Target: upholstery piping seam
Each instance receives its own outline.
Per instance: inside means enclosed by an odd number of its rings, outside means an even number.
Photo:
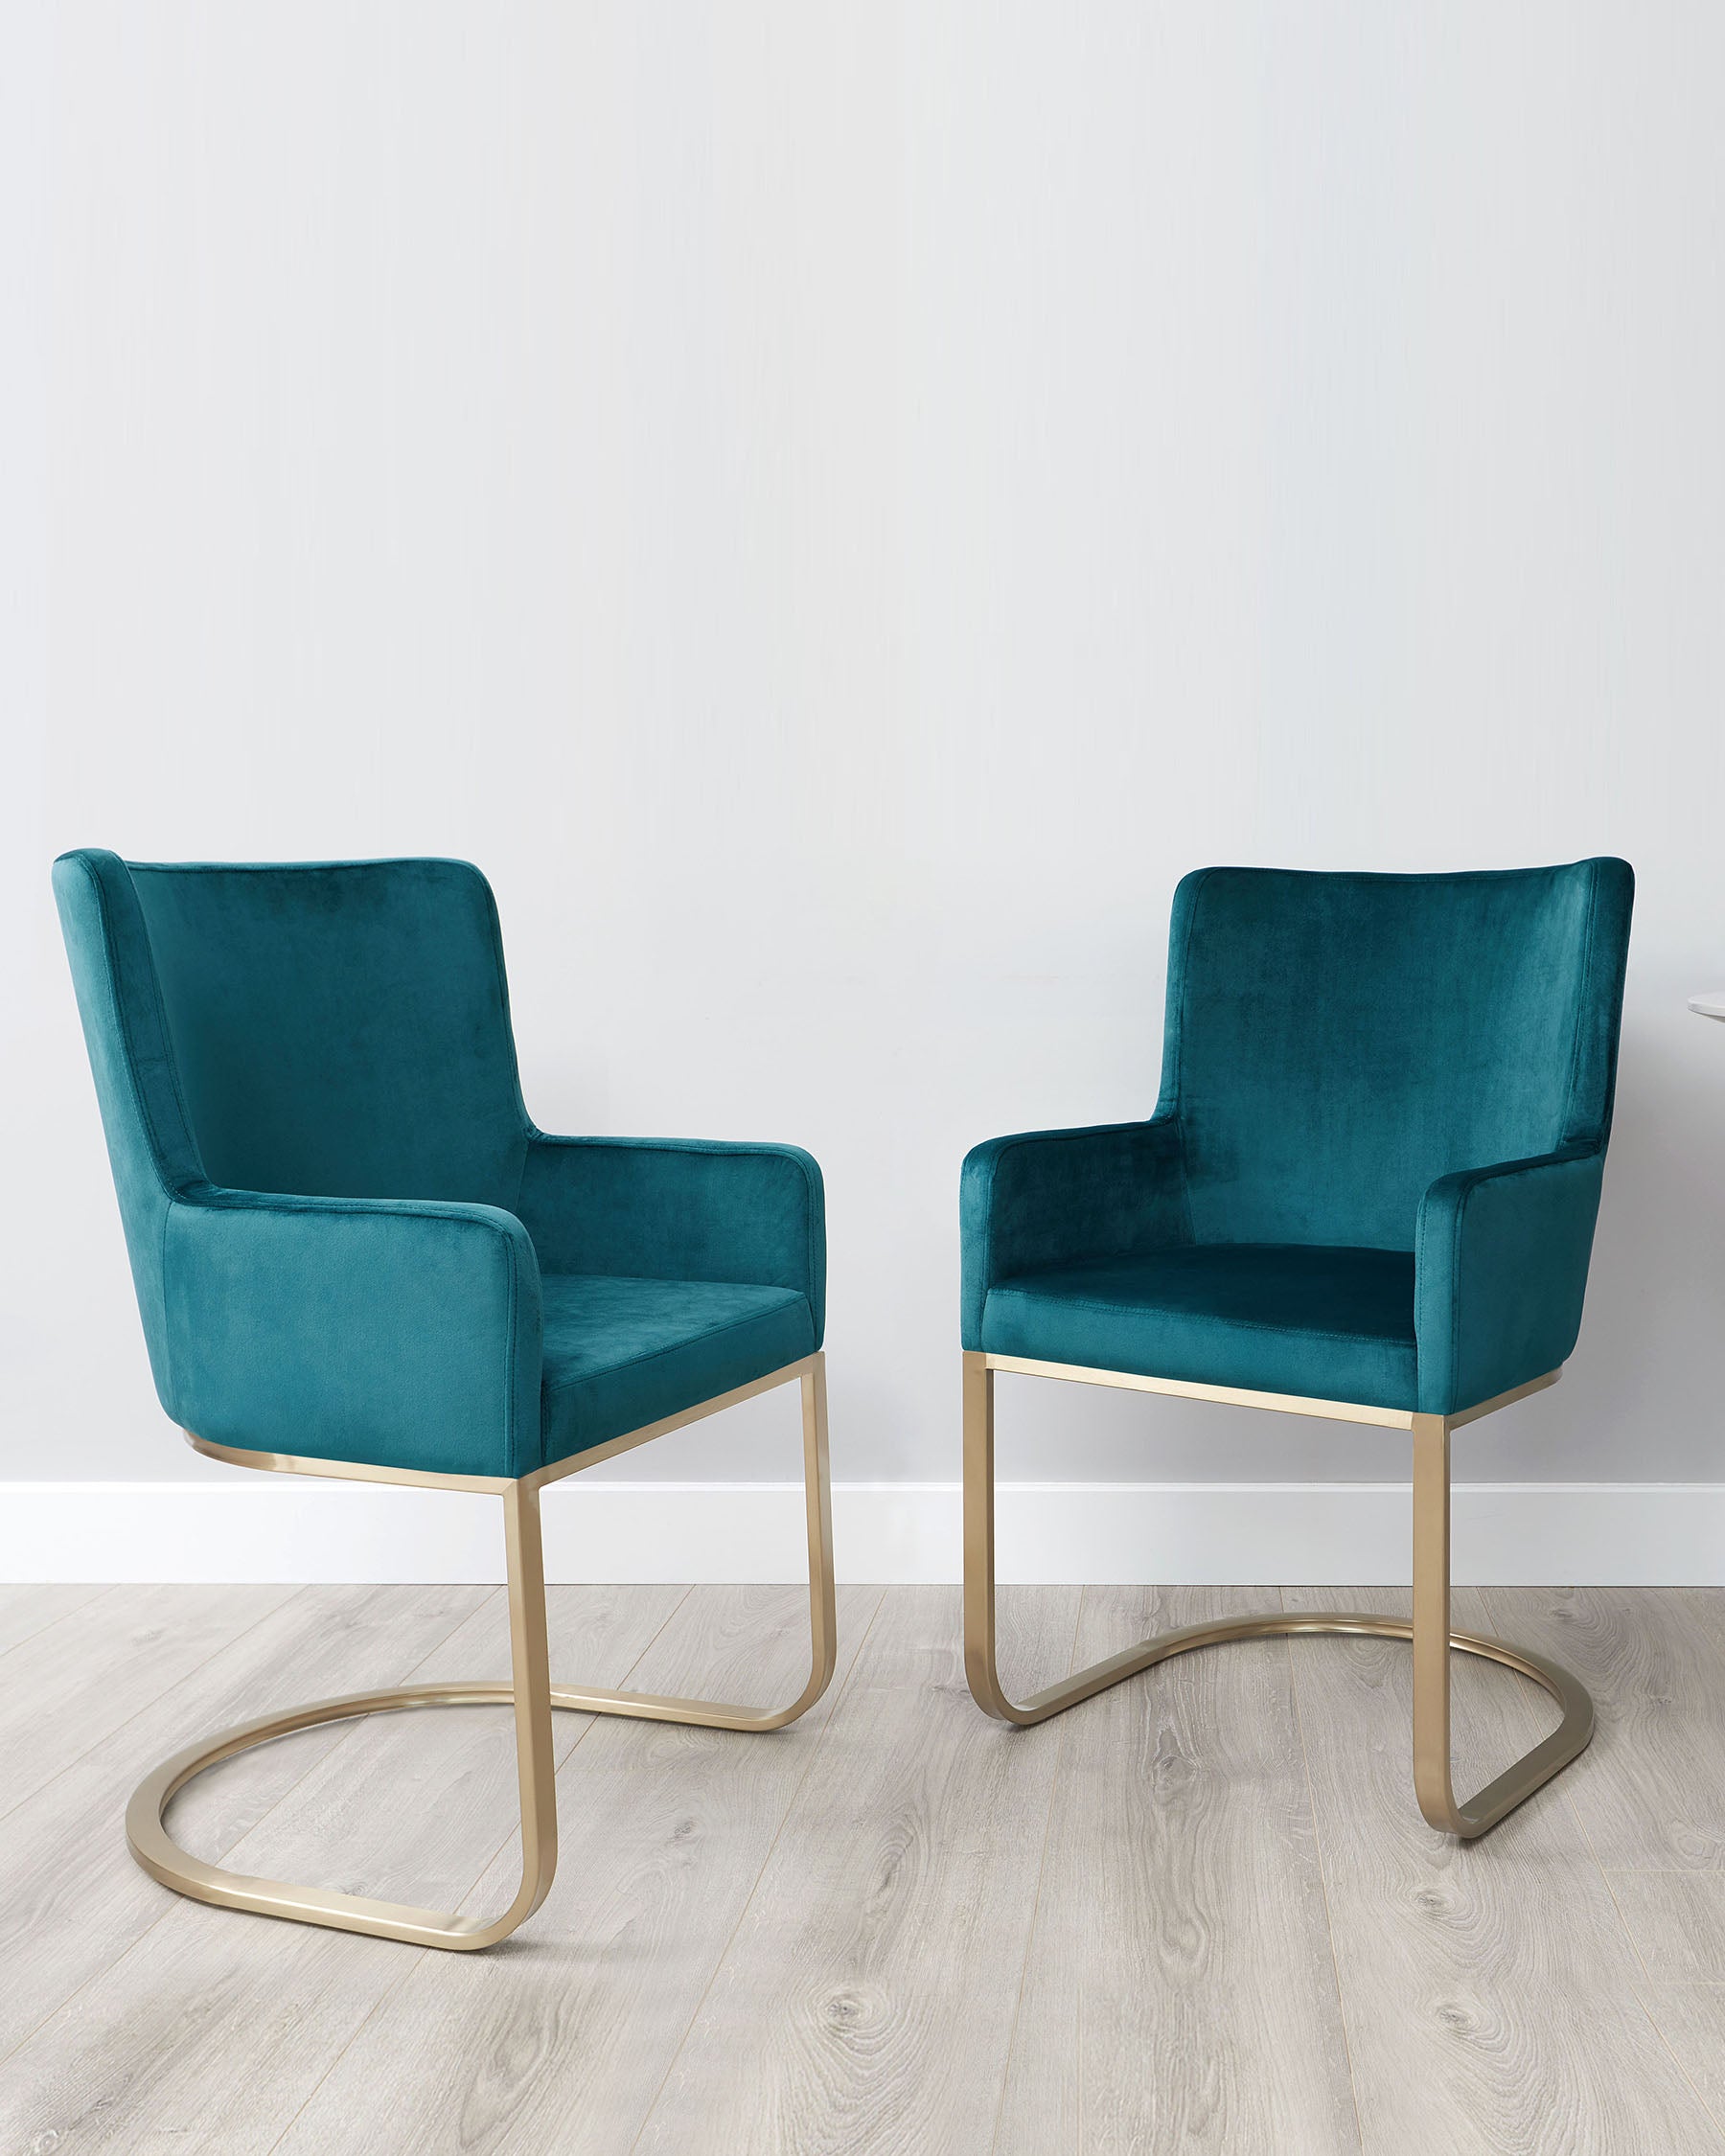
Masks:
[[[1186,1021],[1189,986],[1189,956],[1202,892],[1215,872],[1213,867],[1203,871],[1194,888],[1182,947],[1180,968],[1179,1024],[1172,1111],[1177,1126],[1181,1183],[1188,1240],[1196,1240],[1195,1217],[1184,1133],[1184,1072],[1187,1028]]]
[[[486,1205],[478,1201],[421,1199],[359,1198],[304,1193],[253,1192],[225,1185],[206,1184],[202,1195],[184,1202],[209,1210],[267,1211],[284,1214],[324,1214],[390,1218],[433,1219],[483,1227],[499,1235],[507,1235],[507,1229],[476,1215],[494,1211],[519,1227],[519,1220],[504,1208]]]
[[[1170,1122],[1174,1119],[1150,1117],[1127,1120],[1116,1123],[1045,1132],[1018,1134],[993,1142],[998,1148],[997,1164],[1010,1153],[1018,1150],[1122,1135],[1148,1129],[1159,1120]],[[977,1150],[987,1150],[986,1145]]]
[[[508,1286],[508,1314],[505,1337],[504,1373],[504,1454],[507,1474],[519,1475],[516,1406],[517,1381],[518,1370],[518,1261],[515,1238],[504,1235],[507,1251]]]
[[[119,997],[115,948],[106,895],[86,860],[79,860],[95,900],[106,964],[106,991],[133,1104],[144,1137],[153,1176],[163,1196],[172,1204],[175,1193],[164,1173],[160,1156],[145,1103],[138,1073],[136,1052],[127,1019]]]
[[[1479,1183],[1470,1181],[1459,1193],[1452,1214],[1450,1261],[1448,1276],[1450,1292],[1450,1339],[1444,1396],[1452,1400],[1459,1394],[1461,1359],[1460,1341],[1460,1311],[1462,1298],[1459,1291],[1463,1227],[1467,1207]]]
[[[1273,1321],[1162,1309],[1160,1315],[1184,1318],[1197,1317],[1202,1321],[1216,1322],[1231,1328],[1276,1334],[1294,1334],[1344,1343],[1369,1341],[1412,1344],[1410,1336],[1376,1332],[1341,1332]],[[1062,1307],[1091,1310],[1128,1317],[1143,1317],[1147,1306],[1104,1302],[1092,1297],[1063,1296],[1056,1298]],[[1007,1283],[990,1290],[991,1295],[1015,1296],[1035,1300],[1032,1292]]]
[[[154,958],[153,945],[140,906],[139,912],[149,963],[150,988],[161,1044],[162,1059],[166,1066],[182,1126],[184,1139],[201,1173],[203,1169],[203,1159],[186,1102],[166,1013],[159,973]]]
[[[1186,1023],[1189,984],[1189,954],[1201,899],[1205,888],[1216,872],[1213,866],[1202,871],[1194,887],[1181,954],[1179,1004],[1179,1037],[1176,1047],[1175,1090],[1174,1112],[1178,1114],[1184,1101],[1184,1086],[1187,1030]]]
[[[126,861],[123,863],[131,874],[274,874],[303,871],[356,871],[391,867],[422,867],[453,868],[479,875],[475,865],[457,857],[412,856],[283,861],[273,862],[210,861],[159,862]]]
[[[1346,870],[1308,870],[1244,863],[1218,864],[1198,873],[1207,876],[1219,871],[1237,875],[1292,878],[1310,881],[1321,878],[1327,883],[1387,883],[1409,884],[1425,882],[1452,883],[1462,881],[1504,882],[1549,876],[1555,870],[1582,865],[1582,860],[1507,869],[1443,870],[1410,872]]]
[[[1588,908],[1576,1001],[1576,1010],[1566,1092],[1562,1137],[1568,1141],[1575,1133],[1576,1099],[1580,1069],[1582,1039],[1590,1001],[1589,991],[1592,975],[1594,943],[1598,901],[1599,870],[1596,861],[1591,873]]]
[[[158,1255],[162,1283],[163,1322],[162,1327],[162,1352],[167,1391],[171,1399],[174,1396],[172,1342],[172,1329],[168,1316],[168,1239],[176,1201],[171,1194],[164,1208]]]
[[[514,1034],[500,918],[494,896],[488,878],[473,864],[465,863],[482,890],[495,976],[502,1031],[507,1044],[521,1150],[513,1212],[518,1217],[532,1138],[533,1125],[525,1105],[520,1080],[518,1051]]]

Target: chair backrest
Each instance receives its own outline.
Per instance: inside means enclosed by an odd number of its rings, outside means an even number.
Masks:
[[[469,863],[433,860],[273,865],[130,863],[93,848],[64,856],[55,865],[55,885],[152,1358],[162,1340],[161,1233],[169,1201],[199,1186],[337,1197],[430,1198],[516,1206],[529,1128],[519,1095],[495,907],[486,880]]]
[[[1194,1239],[1203,1242],[1324,1243],[1412,1250],[1419,1197],[1443,1173],[1541,1155],[1565,1145],[1602,1146],[1609,1129],[1633,881],[1627,862],[1606,857],[1551,868],[1411,876],[1216,867],[1186,876],[1176,892],[1171,935],[1162,1105],[1181,1122]]]

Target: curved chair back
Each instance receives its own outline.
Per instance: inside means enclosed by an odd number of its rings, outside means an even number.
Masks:
[[[1190,874],[1177,891],[1171,931],[1162,1105],[1180,1121],[1192,1235],[1197,1242],[1311,1243],[1409,1250],[1420,1198],[1434,1181],[1455,1170],[1601,1144],[1609,1129],[1633,881],[1627,862],[1605,857],[1544,869],[1405,876],[1216,867]]]
[[[201,1186],[327,1197],[456,1200],[513,1208],[521,1183],[529,1125],[520,1100],[494,903],[483,875],[463,861],[416,860],[299,865],[140,864],[93,848],[60,858],[54,879],[157,1385],[166,1395],[162,1240],[170,1201]]]

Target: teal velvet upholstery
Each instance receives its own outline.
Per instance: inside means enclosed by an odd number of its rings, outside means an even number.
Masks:
[[[1040,1361],[1436,1413],[1456,1413],[1560,1365],[1577,1338],[1611,1112],[1633,881],[1626,862],[1603,858],[1548,869],[1398,877],[1216,867],[1185,877],[1175,894],[1161,1099],[1147,1121],[998,1138],[968,1156],[961,1186],[964,1346]]]
[[[766,1285],[596,1275],[546,1274],[543,1287],[543,1382],[547,1455],[559,1458],[653,1422],[805,1357],[816,1344],[807,1297],[794,1290]]]
[[[483,876],[466,863],[431,860],[282,865],[130,864],[90,849],[57,861],[55,883],[158,1395],[172,1419],[199,1436],[235,1447],[444,1474],[518,1476],[697,1405],[813,1352],[824,1326],[824,1218],[818,1167],[793,1146],[546,1136],[529,1121],[520,1100],[495,908]]]

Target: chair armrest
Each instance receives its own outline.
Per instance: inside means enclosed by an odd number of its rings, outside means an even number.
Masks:
[[[606,1273],[649,1278],[736,1282],[794,1288],[809,1299],[817,1345],[823,1336],[825,1281],[824,1195],[820,1168],[808,1153],[790,1145],[616,1137],[557,1137],[535,1132],[528,1146],[518,1206],[546,1273]]]
[[[1165,1115],[1147,1121],[1011,1135],[985,1142],[967,1155],[961,1175],[962,1340],[966,1349],[980,1347],[983,1306],[990,1287],[1008,1277],[1091,1257],[1117,1256],[1190,1239],[1178,1120]]]
[[[172,1204],[164,1232],[168,1365],[164,1403],[181,1426],[201,1437],[236,1447],[442,1473],[515,1477],[540,1465],[540,1401],[541,1348],[539,1267],[525,1228],[509,1213],[479,1204],[264,1195],[205,1188]]]
[[[1545,1156],[1449,1174],[1431,1184],[1419,1205],[1415,1242],[1415,1320],[1419,1408],[1422,1412],[1454,1414],[1558,1367],[1573,1350],[1579,1331],[1591,1248],[1602,1180],[1603,1149],[1574,1145]]]

